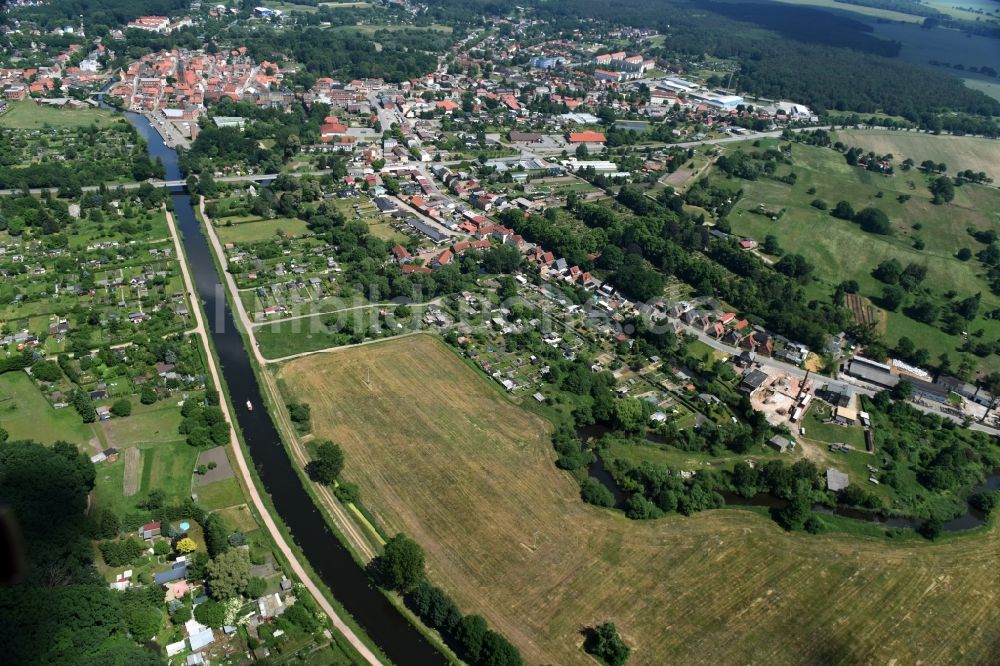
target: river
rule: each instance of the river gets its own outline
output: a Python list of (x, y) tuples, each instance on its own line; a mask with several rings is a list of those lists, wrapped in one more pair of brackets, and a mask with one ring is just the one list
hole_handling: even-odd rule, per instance
[[(901, 516), (889, 517), (861, 509), (842, 506), (831, 508), (817, 503), (812, 509), (815, 511), (873, 523), (889, 528), (904, 528), (917, 529), (925, 522), (921, 519)], [(624, 509), (627, 497), (615, 480), (599, 453), (588, 467), (588, 474), (607, 488), (613, 495), (615, 509)], [(731, 491), (720, 491), (727, 506), (758, 506), (781, 510), (787, 505), (787, 501), (765, 493), (759, 493), (749, 498), (741, 496)], [(943, 522), (942, 530), (946, 532), (958, 532), (976, 528), (984, 524), (986, 517), (984, 513), (967, 502), (965, 513)], [(587, 450), (611, 430), (599, 424), (576, 428), (582, 447)], [(1000, 470), (993, 470), (984, 481), (970, 489), (969, 497), (977, 493), (1000, 490)], [(646, 434), (646, 443), (657, 446), (666, 444), (664, 438), (655, 434)]]
[[(188, 195), (176, 192), (172, 197), (174, 211), (198, 295), (203, 303), (209, 329), (242, 433), (257, 472), (278, 513), (311, 565), (339, 602), (363, 628), (368, 635), (395, 664), (448, 664), (444, 656), (411, 625), (380, 591), (370, 584), (365, 573), (344, 545), (330, 532), (322, 515), (303, 486), (282, 444), (271, 418), (265, 409), (248, 410), (241, 408), (248, 400), (256, 405), (263, 405), (262, 395), (241, 335), (236, 326), (207, 241), (200, 228)], [(126, 111), (125, 116), (145, 139), (150, 156), (163, 162), (168, 180), (181, 179), (176, 152), (165, 145), (160, 135), (145, 117)]]

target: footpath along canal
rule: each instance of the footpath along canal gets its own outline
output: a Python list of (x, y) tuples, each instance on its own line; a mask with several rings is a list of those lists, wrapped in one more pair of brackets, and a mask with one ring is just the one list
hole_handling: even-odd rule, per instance
[[(364, 571), (348, 550), (328, 528), (323, 516), (310, 497), (293, 467), (269, 414), (263, 407), (261, 393), (242, 337), (237, 328), (213, 261), (210, 248), (197, 220), (188, 193), (173, 193), (173, 208), (197, 291), (207, 317), (207, 324), (238, 421), (255, 468), (281, 519), (287, 526), (311, 565), (339, 602), (363, 628), (367, 634), (394, 663), (419, 665), (446, 664), (447, 660), (369, 581)], [(181, 179), (176, 152), (165, 145), (160, 135), (145, 117), (126, 111), (125, 116), (145, 139), (150, 157), (164, 162), (167, 180)], [(259, 408), (248, 410), (244, 407), (248, 401)]]

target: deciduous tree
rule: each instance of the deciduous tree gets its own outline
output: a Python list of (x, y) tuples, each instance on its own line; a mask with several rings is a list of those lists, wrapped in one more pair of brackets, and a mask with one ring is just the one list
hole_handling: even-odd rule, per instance
[(247, 552), (235, 549), (224, 552), (209, 562), (206, 568), (209, 588), (212, 597), (216, 599), (227, 599), (242, 594), (250, 580), (250, 564)]
[(383, 553), (372, 560), (367, 567), (368, 573), (378, 585), (384, 588), (404, 592), (414, 588), (424, 580), (424, 553), (417, 543), (403, 534), (397, 534), (386, 543)]

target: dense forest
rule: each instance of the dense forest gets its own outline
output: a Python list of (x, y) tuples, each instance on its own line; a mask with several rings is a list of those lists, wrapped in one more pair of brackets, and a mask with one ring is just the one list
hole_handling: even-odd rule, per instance
[[(381, 77), (393, 83), (420, 76), (434, 70), (437, 64), (437, 53), (445, 51), (450, 44), (450, 38), (443, 33), (418, 30), (402, 30), (369, 36), (354, 30), (337, 31), (306, 27), (290, 39), (288, 34), (278, 31), (258, 32), (253, 40), (247, 42), (248, 51), (256, 60), (273, 59), (276, 54), (286, 53), (294, 60), (303, 64), (307, 72), (323, 76), (335, 73), (344, 78)], [(373, 41), (380, 45), (380, 49), (373, 46)]]
[(99, 25), (117, 27), (142, 15), (172, 15), (187, 9), (190, 5), (189, 0), (144, 0), (140, 3), (133, 0), (62, 0), (58, 2), (44, 2), (31, 6), (17, 8), (18, 18), (34, 21), (48, 29), (69, 25), (75, 25), (82, 20), (88, 26), (95, 26)]
[[(158, 653), (137, 646), (134, 637), (142, 633), (151, 616), (160, 617), (157, 605), (143, 593), (119, 593), (108, 589), (93, 567), (93, 554), (85, 512), (87, 496), (96, 482), (93, 464), (72, 445), (58, 442), (50, 447), (27, 441), (5, 443), (0, 449), (0, 497), (8, 512), (0, 515), (8, 527), (7, 536), (16, 528), (20, 530), (24, 565), (15, 573), (13, 586), (0, 588), (0, 647), (6, 664), (134, 664), (140, 666), (163, 663)], [(159, 601), (163, 594), (154, 587)]]

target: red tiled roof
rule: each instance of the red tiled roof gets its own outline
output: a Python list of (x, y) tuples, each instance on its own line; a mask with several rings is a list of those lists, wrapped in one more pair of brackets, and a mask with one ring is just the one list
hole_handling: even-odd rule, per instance
[(570, 133), (569, 138), (569, 143), (602, 143), (606, 141), (605, 135), (599, 132), (589, 130), (575, 133)]

